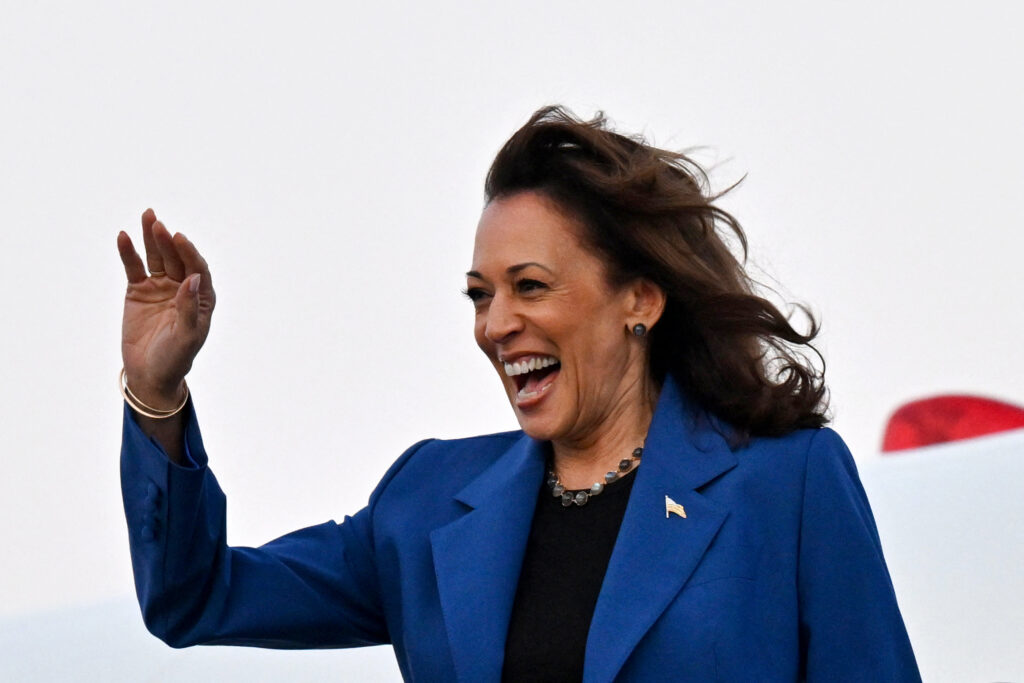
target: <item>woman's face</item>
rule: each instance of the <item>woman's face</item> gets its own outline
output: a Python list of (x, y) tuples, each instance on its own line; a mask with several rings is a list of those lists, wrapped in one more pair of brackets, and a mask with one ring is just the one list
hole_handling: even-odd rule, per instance
[(617, 291), (606, 282), (604, 263), (579, 242), (577, 224), (557, 210), (551, 201), (533, 191), (494, 200), (485, 208), (477, 229), (472, 268), (467, 275), (467, 292), (475, 305), (475, 339), (497, 371), (524, 432), (537, 439), (584, 443), (594, 438), (631, 402), (641, 400), (646, 370), (641, 343), (626, 332), (636, 319), (636, 291), (628, 286)]

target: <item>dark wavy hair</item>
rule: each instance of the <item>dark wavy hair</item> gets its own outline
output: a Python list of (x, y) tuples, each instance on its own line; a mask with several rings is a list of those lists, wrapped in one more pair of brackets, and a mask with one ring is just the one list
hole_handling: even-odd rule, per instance
[[(809, 319), (809, 332), (800, 334), (774, 304), (754, 292), (754, 283), (745, 271), (747, 240), (738, 220), (712, 203), (721, 196), (710, 193), (707, 172), (684, 154), (656, 148), (639, 136), (628, 137), (611, 131), (603, 114), (585, 122), (558, 105), (540, 109), (500, 149), (486, 177), (485, 194), (487, 202), (528, 190), (542, 194), (581, 224), (583, 242), (604, 260), (610, 284), (618, 287), (639, 277), (648, 279), (662, 288), (668, 298), (663, 315), (649, 333), (651, 372), (658, 382), (671, 373), (694, 401), (736, 430), (739, 441), (751, 436), (778, 436), (796, 429), (821, 427), (828, 421), (823, 359), (811, 343), (820, 327), (806, 306), (797, 306)], [(740, 260), (728, 246), (730, 234), (743, 250)], [(806, 352), (811, 351), (822, 363), (819, 371)]]

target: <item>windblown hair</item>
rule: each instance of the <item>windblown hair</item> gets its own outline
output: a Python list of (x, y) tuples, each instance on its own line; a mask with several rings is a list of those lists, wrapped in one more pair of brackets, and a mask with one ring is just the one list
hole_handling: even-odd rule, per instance
[[(809, 332), (801, 335), (775, 305), (755, 293), (754, 284), (745, 271), (747, 240), (738, 220), (714, 204), (706, 172), (686, 155), (653, 147), (641, 137), (628, 137), (611, 131), (602, 113), (589, 121), (580, 120), (563, 107), (553, 106), (540, 109), (501, 148), (488, 173), (485, 186), (486, 202), (531, 190), (549, 199), (582, 226), (582, 241), (605, 262), (610, 285), (619, 286), (643, 277), (662, 287), (667, 297), (665, 312), (649, 333), (651, 372), (658, 382), (670, 373), (700, 406), (738, 431), (737, 437), (782, 435), (799, 428), (822, 426), (828, 421), (823, 359), (819, 371), (804, 351), (822, 358), (811, 343), (820, 327), (806, 306), (798, 306), (809, 319)], [(727, 240), (734, 238), (742, 249), (742, 261), (729, 248)]]

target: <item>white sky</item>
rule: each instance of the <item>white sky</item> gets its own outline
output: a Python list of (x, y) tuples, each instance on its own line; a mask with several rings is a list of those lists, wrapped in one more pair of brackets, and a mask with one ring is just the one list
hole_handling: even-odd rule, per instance
[(215, 471), (230, 497), (229, 530), (234, 544), (257, 544), (294, 528), (355, 512), (391, 461), (413, 441), (515, 428), (514, 419), (492, 370), (472, 342), (472, 310), (461, 297), (487, 165), (502, 142), (540, 105), (559, 101), (585, 117), (602, 108), (626, 131), (644, 131), (664, 147), (706, 146), (719, 188), (748, 174), (725, 204), (747, 228), (754, 264), (820, 315), (837, 428), (861, 460), (875, 456), (888, 412), (906, 400), (937, 392), (982, 393), (1024, 404), (1024, 279), (1021, 274), (1024, 169), (1021, 4), (757, 2), (672, 2), (608, 3), (303, 3), (285, 10), (258, 3), (9, 3), (0, 22), (0, 280), (3, 296), (0, 516), (0, 617), (130, 595), (132, 585), (118, 483), (120, 399), (116, 389), (123, 277), (113, 241), (119, 228), (139, 236), (138, 216), (147, 206), (199, 245), (211, 264), (219, 300), (210, 338), (189, 378)]

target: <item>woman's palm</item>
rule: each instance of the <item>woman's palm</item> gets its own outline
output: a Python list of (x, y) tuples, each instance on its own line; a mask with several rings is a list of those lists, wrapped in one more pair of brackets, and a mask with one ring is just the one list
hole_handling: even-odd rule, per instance
[(191, 367), (194, 358), (208, 335), (215, 297), (207, 265), (194, 246), (181, 233), (171, 236), (150, 210), (143, 214), (143, 235), (150, 274), (147, 278), (143, 263), (126, 233), (118, 235), (118, 247), (128, 280), (122, 328), (122, 353), (125, 370), (130, 386), (148, 393), (176, 390)]

